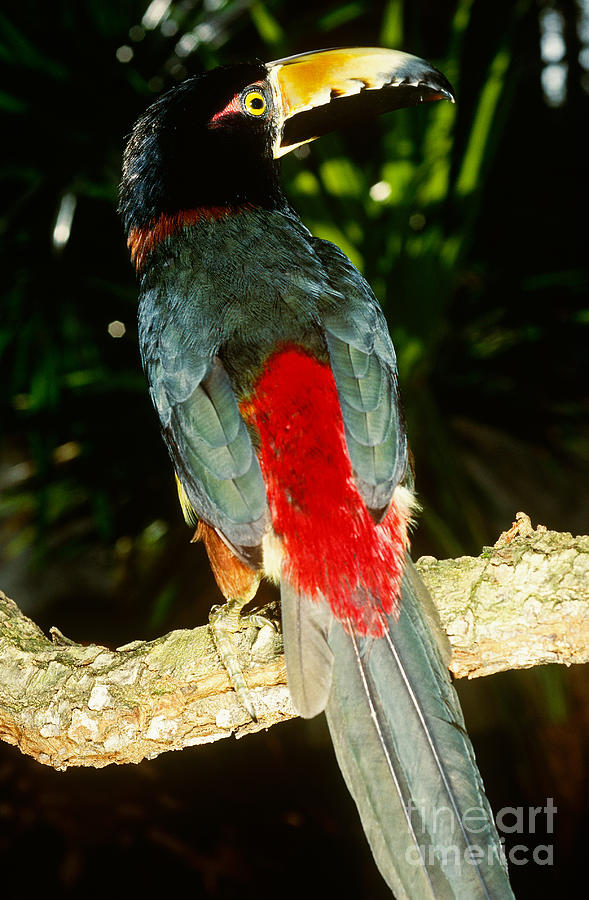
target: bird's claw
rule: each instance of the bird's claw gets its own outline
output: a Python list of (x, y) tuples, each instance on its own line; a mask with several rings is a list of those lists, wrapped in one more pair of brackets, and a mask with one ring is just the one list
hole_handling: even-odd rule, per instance
[(239, 599), (228, 600), (224, 605), (216, 605), (212, 607), (209, 616), (209, 627), (216, 650), (228, 674), (230, 681), (242, 704), (254, 722), (258, 722), (250, 690), (246, 682), (242, 667), (240, 663), (232, 635), (245, 628), (253, 626), (259, 629), (265, 626), (269, 626), (276, 630), (274, 623), (265, 617), (255, 613), (247, 615), (241, 615), (241, 610), (247, 601)]

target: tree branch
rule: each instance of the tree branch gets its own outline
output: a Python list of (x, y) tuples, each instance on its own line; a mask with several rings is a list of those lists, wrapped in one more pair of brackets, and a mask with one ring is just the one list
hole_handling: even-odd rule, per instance
[[(151, 642), (137, 641), (115, 650), (93, 645), (83, 646), (70, 641), (53, 628), (51, 641), (0, 591), (0, 737), (45, 764), (61, 770), (74, 765), (101, 767), (113, 763), (138, 762), (166, 751), (212, 741), (234, 734), (237, 738), (295, 716), (287, 691), (280, 633), (269, 626), (244, 630), (236, 636), (237, 648), (259, 719), (253, 723), (236, 697), (214, 649), (207, 626), (174, 632)], [(527, 517), (520, 513), (514, 527), (477, 558), (438, 561), (425, 556), (417, 564), (439, 610), (453, 649), (451, 671), (458, 677), (472, 677), (551, 662), (571, 663), (589, 661), (589, 538), (532, 529)], [(262, 612), (275, 620), (279, 610), (269, 607)]]
[(430, 557), (420, 558), (417, 566), (433, 597), (452, 648), (450, 669), (457, 678), (473, 678), (502, 671), (550, 663), (574, 664), (589, 661), (589, 536), (574, 537), (568, 533), (549, 532), (541, 525), (534, 531), (527, 515), (519, 512), (512, 528), (501, 536), (493, 548), (486, 548), (480, 556), (438, 561)]

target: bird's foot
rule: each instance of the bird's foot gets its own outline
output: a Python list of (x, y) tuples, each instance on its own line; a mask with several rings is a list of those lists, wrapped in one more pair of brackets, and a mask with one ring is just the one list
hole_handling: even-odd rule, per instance
[(270, 619), (255, 613), (242, 615), (241, 611), (250, 598), (244, 599), (230, 599), (224, 605), (212, 607), (209, 616), (209, 629), (218, 654), (228, 674), (230, 681), (242, 704), (255, 723), (257, 718), (250, 690), (246, 682), (242, 666), (239, 660), (233, 636), (241, 630), (253, 626), (259, 629), (266, 626), (271, 626), (275, 631), (275, 625)]

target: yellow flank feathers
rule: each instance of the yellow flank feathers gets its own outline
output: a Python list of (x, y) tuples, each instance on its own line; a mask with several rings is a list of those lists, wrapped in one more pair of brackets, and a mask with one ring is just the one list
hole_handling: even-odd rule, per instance
[(195, 527), (198, 525), (198, 517), (187, 496), (176, 472), (175, 474), (176, 486), (183, 515), (188, 525)]

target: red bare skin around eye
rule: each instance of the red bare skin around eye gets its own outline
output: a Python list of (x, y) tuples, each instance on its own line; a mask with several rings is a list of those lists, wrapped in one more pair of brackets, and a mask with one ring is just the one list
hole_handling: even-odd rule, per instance
[(242, 113), (242, 109), (239, 95), (235, 95), (227, 105), (213, 116), (210, 121), (210, 126), (220, 125), (225, 117)]
[[(241, 103), (241, 92), (237, 93), (223, 109), (214, 114), (209, 123), (210, 128), (222, 125), (225, 118), (232, 115), (242, 115), (243, 111)], [(252, 86), (263, 85), (264, 82), (261, 80), (250, 85)]]

